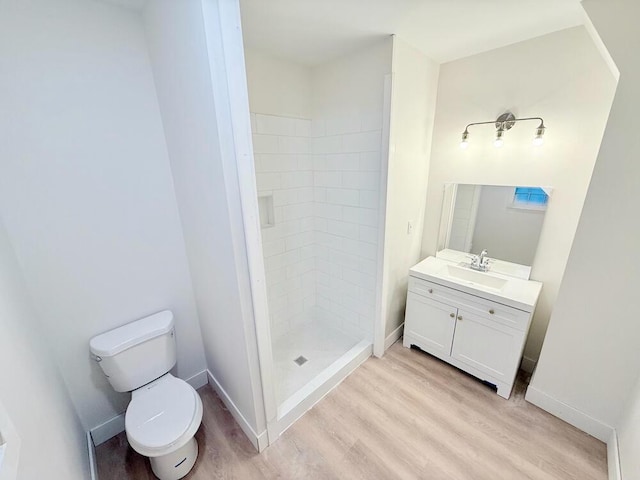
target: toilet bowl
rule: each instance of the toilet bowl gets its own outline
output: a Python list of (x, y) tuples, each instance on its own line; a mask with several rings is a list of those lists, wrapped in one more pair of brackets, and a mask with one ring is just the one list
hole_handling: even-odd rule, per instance
[(185, 476), (195, 464), (198, 452), (197, 443), (194, 436), (201, 423), (203, 412), (202, 402), (197, 392), (186, 382), (173, 376), (169, 373), (150, 383), (132, 392), (132, 399), (125, 414), (125, 430), (130, 446), (140, 454), (149, 457), (153, 472), (160, 480), (177, 480)]
[(128, 441), (132, 448), (142, 455), (149, 457), (153, 472), (161, 480), (177, 480), (185, 476), (195, 464), (198, 453), (198, 446), (194, 437), (201, 423), (203, 412), (202, 400), (192, 386), (168, 372), (176, 365), (176, 347), (173, 314), (169, 311), (163, 311), (96, 336), (90, 340), (90, 348), (93, 358), (100, 366), (115, 391), (133, 393), (125, 415), (125, 429)]

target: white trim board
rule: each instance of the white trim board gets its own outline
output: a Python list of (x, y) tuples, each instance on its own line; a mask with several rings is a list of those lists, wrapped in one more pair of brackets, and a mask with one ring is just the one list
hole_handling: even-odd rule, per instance
[(89, 431), (94, 446), (98, 446), (119, 434), (125, 430), (125, 413), (122, 413), (115, 416), (103, 423), (95, 427)]
[(374, 337), (373, 354), (377, 357), (382, 357), (385, 349), (385, 333), (387, 317), (387, 300), (389, 293), (389, 280), (386, 276), (385, 266), (388, 262), (384, 259), (389, 255), (385, 248), (387, 201), (387, 189), (391, 138), (391, 110), (393, 73), (389, 73), (384, 76), (383, 122), (380, 155), (381, 160), (380, 169), (379, 189), (378, 238), (376, 284), (376, 313), (374, 320), (373, 339)]
[[(125, 411), (100, 424), (89, 430), (94, 446), (98, 446), (115, 436), (125, 431)], [(207, 371), (204, 370), (185, 380), (188, 383), (196, 390), (208, 384)]]
[(255, 432), (233, 401), (229, 396), (210, 371), (207, 370), (209, 381), (209, 383), (223, 402), (230, 412), (244, 433), (254, 446), (258, 452), (263, 451), (268, 445), (267, 430), (264, 431), (259, 434)]
[(88, 452), (90, 473), (91, 477), (91, 480), (98, 480), (98, 476), (96, 460), (95, 447), (91, 434), (88, 430), (86, 433)]
[(207, 369), (200, 372), (185, 380), (188, 383), (195, 389), (197, 390), (202, 387), (208, 384), (208, 380)]
[[(215, 99), (227, 97), (227, 101), (214, 102), (222, 159), (222, 170), (227, 196), (231, 200), (228, 207), (231, 217), (241, 220), (231, 222), (231, 235), (238, 248), (232, 249), (236, 265), (243, 270), (248, 270), (248, 275), (237, 278), (241, 301), (241, 317), (251, 386), (252, 406), (258, 428), (262, 428), (267, 422), (270, 409), (275, 415), (275, 394), (272, 381), (271, 368), (268, 305), (255, 174), (247, 81), (245, 67), (240, 8), (239, 1), (204, 1), (202, 8), (213, 95)], [(244, 242), (244, 250), (240, 244)]]
[(530, 385), (526, 391), (525, 400), (535, 405), (553, 415), (600, 440), (607, 443), (614, 431), (612, 427), (554, 398)]
[(389, 348), (397, 341), (402, 337), (403, 333), (404, 325), (404, 321), (402, 324), (393, 331), (386, 337), (384, 345), (384, 349), (385, 351)]
[(620, 467), (619, 448), (618, 439), (616, 430), (614, 429), (607, 443), (607, 453), (608, 475), (609, 480), (622, 480), (621, 465)]

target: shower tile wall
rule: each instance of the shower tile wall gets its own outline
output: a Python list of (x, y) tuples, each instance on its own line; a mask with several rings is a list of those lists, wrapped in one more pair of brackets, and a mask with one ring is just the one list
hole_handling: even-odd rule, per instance
[(310, 120), (251, 113), (257, 187), (259, 195), (272, 195), (274, 210), (274, 226), (262, 229), (263, 248), (272, 334), (276, 339), (301, 322), (309, 320), (303, 313), (315, 305), (315, 272), (313, 186), (313, 167), (310, 152)]
[(273, 115), (252, 114), (252, 125), (258, 194), (273, 196), (275, 226), (262, 229), (263, 245), (272, 335), (277, 338), (304, 322), (315, 320), (328, 324), (358, 338), (372, 338), (373, 317), (375, 312), (381, 136), (382, 114), (378, 112), (370, 114), (330, 117), (313, 121)]
[(372, 328), (375, 311), (375, 292), (377, 264), (378, 224), (382, 112), (367, 114), (339, 116), (313, 120), (312, 125), (312, 138), (311, 147), (313, 155), (316, 245), (316, 300), (320, 319), (360, 338), (372, 338)]

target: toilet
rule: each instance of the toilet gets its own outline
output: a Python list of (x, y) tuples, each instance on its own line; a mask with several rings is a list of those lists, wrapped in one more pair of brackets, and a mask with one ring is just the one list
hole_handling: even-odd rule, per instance
[(153, 473), (161, 480), (177, 480), (185, 476), (195, 464), (198, 453), (198, 445), (194, 436), (201, 423), (203, 412), (202, 402), (196, 390), (185, 381), (175, 377), (169, 372), (176, 363), (176, 345), (173, 313), (169, 311), (163, 311), (94, 337), (90, 341), (90, 349), (93, 357), (98, 363), (115, 391), (133, 393), (125, 415), (125, 430), (130, 446), (139, 453), (149, 458)]

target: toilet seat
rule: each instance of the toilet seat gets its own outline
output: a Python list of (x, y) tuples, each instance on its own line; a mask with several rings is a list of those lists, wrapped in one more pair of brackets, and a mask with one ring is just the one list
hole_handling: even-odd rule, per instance
[(128, 440), (133, 449), (144, 456), (155, 457), (168, 454), (184, 446), (195, 434), (200, 425), (202, 418), (202, 402), (197, 392), (187, 382), (167, 374), (158, 379), (134, 391), (125, 416), (125, 428)]

